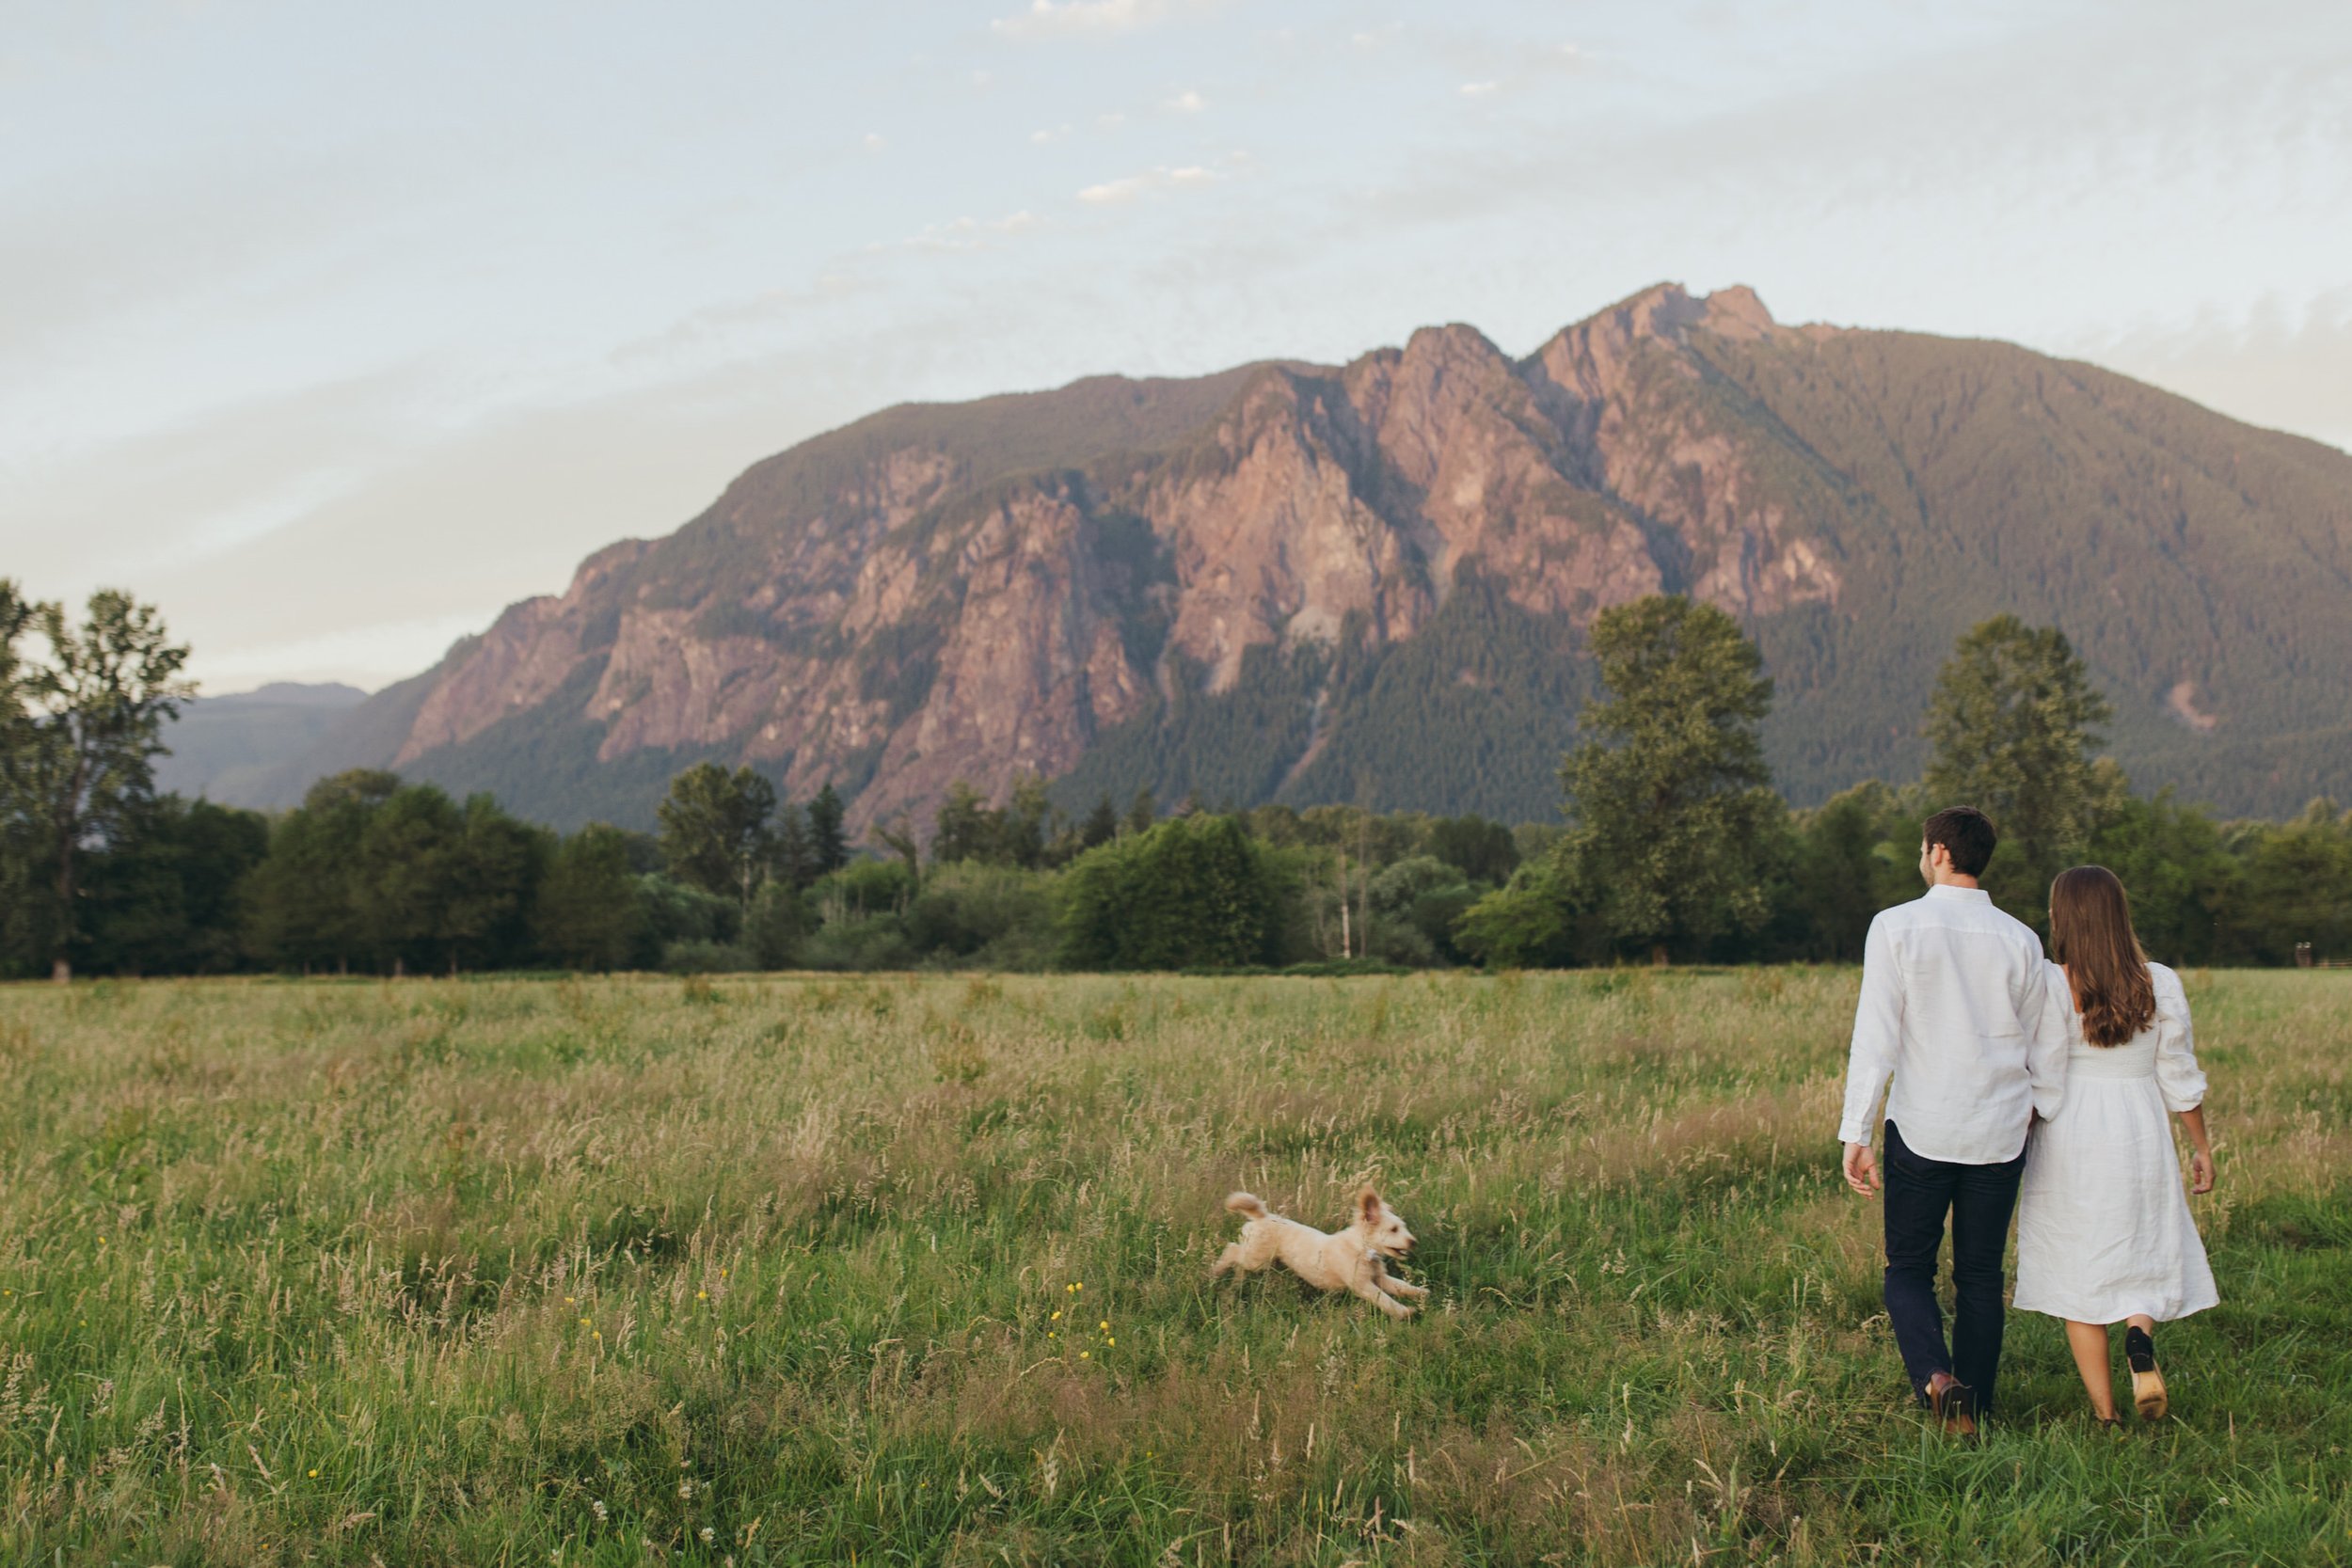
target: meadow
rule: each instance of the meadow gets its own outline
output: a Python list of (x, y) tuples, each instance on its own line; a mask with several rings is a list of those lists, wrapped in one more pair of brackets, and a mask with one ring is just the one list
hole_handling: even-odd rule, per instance
[[(1999, 1422), (1976, 1443), (1944, 1441), (1909, 1405), (1879, 1299), (1878, 1212), (1836, 1181), (1834, 1130), (1856, 971), (1766, 969), (1350, 978), (827, 977), (107, 982), (0, 990), (0, 1560), (79, 1563), (2170, 1563), (2352, 1562), (2352, 973), (2190, 974), (2217, 1139), (2220, 1189), (2197, 1204), (2224, 1305), (2161, 1333), (2175, 1414), (2117, 1435), (2091, 1427), (2057, 1324), (2013, 1315)], [(1233, 1187), (1329, 1227), (1361, 1181), (1376, 1180), (1422, 1237), (1406, 1273), (1435, 1293), (1409, 1323), (1273, 1275), (1211, 1286)]]

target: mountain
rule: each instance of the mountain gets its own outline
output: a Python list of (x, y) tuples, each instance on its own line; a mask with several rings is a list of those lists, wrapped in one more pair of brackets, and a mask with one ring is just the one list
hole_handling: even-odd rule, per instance
[(265, 805), (280, 803), (285, 791), (278, 776), (293, 769), (367, 699), (367, 693), (345, 684), (273, 683), (248, 692), (199, 698), (187, 703), (164, 737), (170, 750), (155, 763), (157, 789), (193, 797), (202, 795), (223, 804)]
[(518, 603), (427, 673), (357, 707), (309, 763), (369, 761), (501, 798), (544, 820), (647, 822), (667, 777), (694, 760), (750, 761), (802, 799), (829, 778), (851, 796), (853, 828), (908, 813), (921, 825), (954, 779), (996, 790), (1036, 772), (1072, 805), (1149, 785), (1161, 800), (1331, 801), (1540, 817), (1556, 810), (1555, 767), (1592, 681), (1581, 637), (1600, 608), (1656, 591), (1691, 593), (1728, 609), (1757, 637), (1779, 689), (1767, 745), (1783, 789), (1805, 802), (1864, 777), (1911, 778), (1924, 762), (1919, 721), (1935, 670), (1968, 626), (2005, 610), (2067, 630), (2117, 705), (2111, 749), (2143, 787), (2166, 784), (2233, 813), (2288, 813), (2352, 769), (2352, 457), (2314, 442), (2249, 427), (2114, 373), (1998, 342), (1776, 323), (1745, 287), (1699, 297), (1668, 283), (1613, 306), (1515, 360), (1468, 325), (1430, 328), (1342, 366), (1264, 362), (1190, 381), (1093, 377), (1053, 391), (886, 410), (753, 466), (685, 528), (590, 556), (564, 594)]

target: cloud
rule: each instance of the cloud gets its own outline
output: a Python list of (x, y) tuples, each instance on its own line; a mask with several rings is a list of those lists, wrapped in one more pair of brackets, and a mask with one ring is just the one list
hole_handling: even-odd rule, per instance
[(993, 220), (977, 220), (965, 215), (944, 224), (933, 224), (902, 243), (908, 248), (943, 251), (961, 251), (990, 248), (997, 239), (1032, 228), (1039, 222), (1034, 214), (1025, 209)]
[[(1171, 167), (1165, 166), (1085, 187), (1076, 194), (1079, 200), (1092, 204), (1104, 205), (1127, 202), (1158, 189), (1200, 187), (1227, 178), (1223, 171), (1204, 166), (1191, 165)], [(1238, 165), (1248, 161), (1247, 153), (1236, 152), (1229, 156), (1228, 163)]]
[(868, 132), (863, 138), (863, 144), (868, 151), (881, 151), (888, 146), (887, 138), (878, 132)]
[(1147, 188), (1152, 179), (1148, 174), (1123, 177), (1082, 188), (1077, 194), (1078, 199), (1085, 202), (1102, 204), (1123, 202), (1139, 195)]
[(1493, 79), (1462, 83), (1458, 90), (1463, 96), (1473, 98), (1491, 96), (1500, 90), (1501, 84)]
[(2185, 325), (2152, 324), (2107, 335), (2087, 335), (2058, 346), (2256, 424), (2295, 432), (2352, 451), (2352, 287), (2343, 287), (2300, 303), (2269, 296), (2242, 315), (2209, 309)]
[(992, 30), (1003, 36), (1021, 38), (1066, 36), (1116, 36), (1153, 26), (1183, 14), (1212, 9), (1216, 0), (1034, 0), (1027, 10), (991, 22)]
[(1188, 89), (1164, 102), (1163, 107), (1175, 112), (1189, 114), (1200, 113), (1205, 107), (1205, 101), (1198, 90)]
[(1123, 125), (1127, 118), (1125, 114), (1118, 112), (1108, 112), (1096, 117), (1095, 123), (1100, 130), (1115, 130)]
[(1072, 125), (1064, 123), (1054, 127), (1038, 129), (1030, 134), (1029, 140), (1033, 145), (1046, 145), (1068, 136), (1073, 131)]

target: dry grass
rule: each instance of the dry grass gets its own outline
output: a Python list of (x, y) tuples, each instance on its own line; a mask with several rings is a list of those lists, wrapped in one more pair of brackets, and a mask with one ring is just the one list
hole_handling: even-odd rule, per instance
[[(2223, 1187), (2201, 1212), (2226, 1304), (2166, 1334), (2178, 1418), (2118, 1443), (2089, 1431), (2056, 1325), (2016, 1319), (2000, 1431), (1966, 1449), (1934, 1442), (1906, 1405), (1877, 1296), (1876, 1215), (1836, 1186), (1832, 1142), (1851, 971), (1384, 979), (1023, 978), (154, 983), (0, 991), (0, 1547), (11, 1560), (243, 1562), (1369, 1562), (2346, 1561), (2352, 1547), (2342, 1389), (2352, 1385), (2351, 975), (2191, 975), (2223, 1156)], [(1275, 1275), (1212, 1290), (1205, 1269), (1233, 1227), (1218, 1200), (1246, 1185), (1283, 1212), (1332, 1224), (1359, 1180), (1378, 1180), (1419, 1233), (1432, 1310), (1404, 1326)]]

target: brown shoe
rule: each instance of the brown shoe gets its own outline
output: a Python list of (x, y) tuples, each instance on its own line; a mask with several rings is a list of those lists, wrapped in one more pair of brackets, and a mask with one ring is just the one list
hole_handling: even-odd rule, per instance
[(1963, 1437), (1975, 1435), (1977, 1430), (1972, 1412), (1972, 1391), (1948, 1372), (1939, 1371), (1931, 1375), (1925, 1393), (1927, 1402), (1947, 1434)]
[(2169, 1413), (2169, 1395), (2162, 1374), (2155, 1363), (2152, 1337), (2137, 1327), (2127, 1328), (2125, 1339), (2126, 1361), (2132, 1376), (2134, 1402), (2138, 1418), (2147, 1421), (2161, 1421)]

